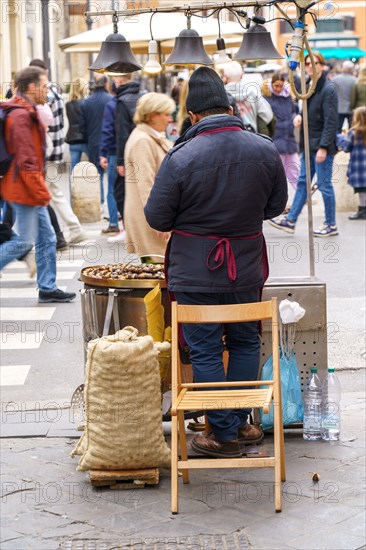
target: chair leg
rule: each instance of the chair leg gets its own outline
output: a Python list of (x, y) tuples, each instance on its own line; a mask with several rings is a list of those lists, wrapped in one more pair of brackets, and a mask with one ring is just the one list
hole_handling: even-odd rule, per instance
[(276, 512), (281, 512), (282, 508), (282, 494), (281, 473), (282, 468), (281, 445), (281, 424), (282, 420), (281, 415), (279, 410), (282, 404), (274, 402), (274, 445), (275, 467), (275, 508)]
[(281, 479), (283, 482), (286, 481), (286, 476), (285, 457), (285, 453), (284, 436), (283, 421), (282, 404), (278, 407), (279, 415), (280, 437), (280, 446), (281, 468)]
[[(178, 414), (179, 436), (180, 448), (181, 454), (181, 458), (184, 462), (188, 458), (187, 453), (187, 446), (185, 430), (184, 415), (184, 411), (179, 411)], [(183, 484), (189, 484), (189, 472), (187, 468), (182, 469), (183, 479)]]
[(282, 510), (282, 486), (280, 476), (279, 467), (276, 466), (275, 469), (275, 509), (276, 513), (280, 513)]
[(281, 481), (284, 482), (286, 481), (286, 474), (285, 453), (284, 432), (283, 427), (281, 423), (281, 428), (280, 447), (281, 467)]
[(173, 514), (178, 514), (178, 423), (177, 416), (172, 415), (171, 420), (171, 510)]

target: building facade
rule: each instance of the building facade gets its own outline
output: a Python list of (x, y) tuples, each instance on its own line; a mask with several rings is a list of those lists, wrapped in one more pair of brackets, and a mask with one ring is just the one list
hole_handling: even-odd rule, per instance
[[(149, 7), (175, 4), (174, 0), (48, 0), (0, 0), (0, 80), (4, 94), (15, 72), (26, 66), (32, 58), (43, 58), (50, 67), (50, 78), (64, 90), (68, 88), (68, 83), (78, 76), (89, 79), (90, 75), (88, 69), (93, 59), (92, 55), (87, 53), (69, 53), (61, 52), (57, 44), (58, 40), (81, 33), (89, 29), (110, 23), (112, 32), (111, 16), (98, 15), (87, 20), (84, 16), (86, 10), (99, 11), (115, 9)], [(345, 51), (357, 47), (366, 50), (366, 19), (365, 0), (350, 0), (344, 1), (322, 0), (312, 8), (318, 19), (317, 28), (309, 17), (309, 38), (312, 47), (317, 49), (328, 48)], [(275, 21), (265, 24), (279, 52), (284, 55), (286, 43), (291, 39), (292, 34), (291, 27), (284, 21)], [(280, 15), (276, 8), (263, 8), (262, 13), (268, 21)], [(293, 19), (296, 15), (293, 2), (283, 2), (280, 6)], [(228, 14), (229, 19), (235, 16)]]
[(27, 65), (32, 58), (43, 58), (43, 42), (42, 2), (29, 0), (2, 0), (0, 3), (0, 80), (2, 87), (2, 91), (4, 95), (11, 84), (14, 73)]
[[(317, 18), (316, 26), (311, 18), (307, 18), (308, 28), (308, 37), (312, 49), (316, 49), (323, 52), (326, 58), (330, 60), (335, 64), (339, 64), (345, 59), (350, 59), (354, 61), (365, 60), (357, 49), (366, 50), (366, 5), (365, 0), (349, 0), (343, 1), (325, 0), (320, 2), (311, 8)], [(278, 50), (284, 53), (286, 44), (291, 38), (293, 30), (285, 21), (276, 21), (275, 38)], [(297, 15), (293, 5), (284, 3), (283, 9), (292, 19)]]

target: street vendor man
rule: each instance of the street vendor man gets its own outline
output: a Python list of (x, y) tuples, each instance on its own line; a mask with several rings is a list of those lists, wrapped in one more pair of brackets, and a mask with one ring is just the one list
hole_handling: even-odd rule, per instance
[[(168, 287), (179, 304), (200, 305), (221, 305), (261, 301), (261, 290), (269, 274), (265, 242), (262, 232), (263, 221), (281, 213), (285, 209), (287, 198), (287, 183), (280, 157), (271, 139), (244, 130), (241, 120), (233, 115), (223, 83), (215, 71), (206, 67), (199, 67), (190, 76), (186, 106), (192, 125), (179, 139), (163, 160), (145, 207), (145, 216), (151, 227), (160, 232), (172, 232), (167, 252), (167, 271)], [(189, 348), (195, 382), (219, 382), (257, 379), (260, 362), (259, 324), (255, 322), (248, 323), (183, 325), (183, 336)], [(207, 415), (212, 431), (195, 435), (190, 445), (197, 453), (215, 457), (240, 457), (244, 446), (259, 442), (264, 438), (261, 427), (249, 423), (250, 409), (208, 411)], [(223, 334), (229, 355), (227, 373), (223, 370)]]

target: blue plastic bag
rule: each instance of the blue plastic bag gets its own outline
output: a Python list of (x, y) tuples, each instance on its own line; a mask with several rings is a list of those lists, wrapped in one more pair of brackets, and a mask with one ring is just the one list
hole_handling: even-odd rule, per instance
[[(284, 426), (303, 421), (303, 415), (304, 413), (301, 392), (301, 384), (296, 358), (294, 352), (288, 357), (280, 353), (280, 359), (282, 402), (283, 424)], [(273, 358), (271, 356), (262, 367), (261, 380), (269, 380), (273, 379)], [(268, 414), (262, 413), (262, 426), (263, 430), (273, 428), (274, 424), (273, 411), (273, 403)]]

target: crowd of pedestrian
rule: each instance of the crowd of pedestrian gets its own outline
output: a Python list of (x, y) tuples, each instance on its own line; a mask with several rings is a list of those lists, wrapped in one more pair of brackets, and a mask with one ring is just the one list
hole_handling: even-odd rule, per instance
[[(5, 142), (12, 155), (11, 166), (1, 183), (2, 214), (0, 254), (2, 267), (15, 258), (26, 260), (32, 275), (36, 270), (30, 252), (35, 240), (38, 284), (40, 293), (55, 292), (53, 255), (49, 261), (41, 260), (40, 249), (45, 246), (58, 249), (86, 240), (87, 236), (54, 174), (55, 168), (64, 161), (64, 142), (68, 143), (70, 154), (70, 176), (83, 155), (97, 167), (100, 180), (100, 197), (102, 210), (106, 197), (108, 226), (102, 231), (110, 243), (129, 242), (137, 255), (164, 254), (170, 231), (153, 231), (146, 221), (143, 210), (162, 162), (177, 137), (176, 145), (191, 134), (191, 125), (197, 123), (189, 110), (190, 79), (180, 76), (170, 95), (143, 91), (136, 73), (117, 75), (112, 77), (96, 74), (91, 84), (79, 77), (70, 84), (69, 101), (64, 104), (60, 90), (48, 80), (47, 66), (42, 60), (34, 59), (28, 68), (16, 74), (12, 91), (1, 105), (5, 114)], [(325, 213), (323, 226), (313, 231), (315, 237), (331, 237), (337, 235), (335, 195), (332, 183), (332, 171), (335, 153), (341, 149), (351, 153), (347, 179), (359, 196), (359, 209), (350, 219), (366, 219), (366, 140), (365, 136), (366, 68), (361, 68), (356, 77), (354, 63), (345, 60), (340, 73), (329, 72), (322, 53), (314, 52), (317, 82), (314, 94), (308, 99), (311, 178), (316, 175), (318, 188), (323, 197)], [(291, 206), (278, 218), (270, 218), (269, 223), (274, 227), (293, 235), (297, 220), (307, 199), (303, 127), (300, 104), (292, 92), (284, 69), (276, 72), (263, 82), (253, 81), (238, 62), (232, 61), (214, 74), (220, 79), (232, 114), (245, 132), (267, 135), (273, 140), (289, 184), (296, 191)], [(309, 85), (314, 77), (312, 64), (308, 55), (305, 62)], [(18, 119), (24, 120), (27, 131), (19, 132)], [(44, 278), (45, 265), (52, 266), (52, 275)], [(107, 171), (108, 191), (104, 196), (104, 177)], [(69, 129), (64, 137), (65, 113)], [(24, 214), (22, 207), (33, 209), (29, 215)], [(41, 222), (47, 229), (40, 235)], [(17, 234), (11, 228), (17, 220)], [(166, 133), (172, 124), (175, 132)], [(66, 227), (68, 233), (66, 239), (63, 232)], [(11, 177), (18, 183), (11, 185)]]
[[(142, 91), (133, 74), (114, 77), (114, 90), (106, 76), (97, 75), (92, 92), (86, 96), (82, 90), (85, 85), (80, 79), (67, 105), (69, 128), (67, 137), (74, 162), (85, 152), (99, 171), (103, 201), (103, 173), (108, 170), (108, 205), (110, 209), (109, 225), (103, 234), (116, 232), (116, 243), (126, 241), (137, 256), (165, 255), (167, 288), (180, 305), (221, 305), (258, 302), (269, 272), (263, 223), (266, 219), (275, 228), (294, 233), (297, 220), (307, 199), (303, 119), (284, 75), (278, 72), (262, 87), (249, 85), (240, 64), (233, 62), (225, 67), (221, 75), (211, 68), (200, 67), (193, 72), (187, 83), (181, 82), (172, 99), (166, 94)], [(2, 198), (17, 221), (17, 233), (12, 231), (0, 246), (0, 269), (15, 259), (26, 260), (35, 244), (38, 297), (39, 302), (71, 302), (76, 296), (58, 289), (56, 282), (56, 254), (57, 238), (48, 207), (50, 201), (75, 240), (84, 237), (82, 228), (58, 185), (46, 174), (50, 165), (61, 162), (63, 149), (63, 108), (60, 95), (48, 81), (47, 70), (37, 60), (14, 76), (14, 98), (0, 104), (6, 114), (4, 142), (10, 155), (9, 165), (1, 182)], [(195, 383), (257, 380), (260, 363), (260, 328), (257, 322), (246, 323), (182, 325), (182, 334), (189, 348)], [(313, 232), (316, 237), (331, 237), (337, 235), (335, 195), (332, 183), (332, 171), (341, 116), (348, 120), (350, 113), (340, 102), (337, 87), (327, 78), (325, 58), (318, 52), (314, 52), (315, 66), (307, 55), (305, 65), (309, 80), (317, 80), (314, 93), (308, 100), (311, 178), (316, 173), (318, 187), (324, 201), (325, 223)], [(194, 435), (191, 445), (196, 452), (212, 457), (241, 457), (244, 445), (261, 442), (264, 436), (261, 426), (249, 423), (250, 409), (206, 411), (212, 431)], [(338, 145), (351, 154), (348, 176), (350, 184), (359, 192), (360, 208), (355, 219), (364, 219), (366, 204), (366, 106), (358, 106), (354, 112), (349, 132), (339, 134)], [(179, 104), (179, 136), (174, 145), (167, 137), (167, 129)], [(362, 75), (348, 89), (350, 99), (362, 97)], [(288, 180), (297, 189), (289, 213), (282, 217), (288, 198)], [(294, 127), (300, 127), (300, 171), (297, 177), (297, 144)], [(222, 362), (223, 336), (229, 357), (226, 373)], [(45, 156), (46, 134), (50, 137), (50, 150)], [(121, 217), (122, 231), (118, 224), (118, 211)], [(258, 132), (261, 128), (274, 139)], [(47, 103), (49, 108), (37, 108)]]

